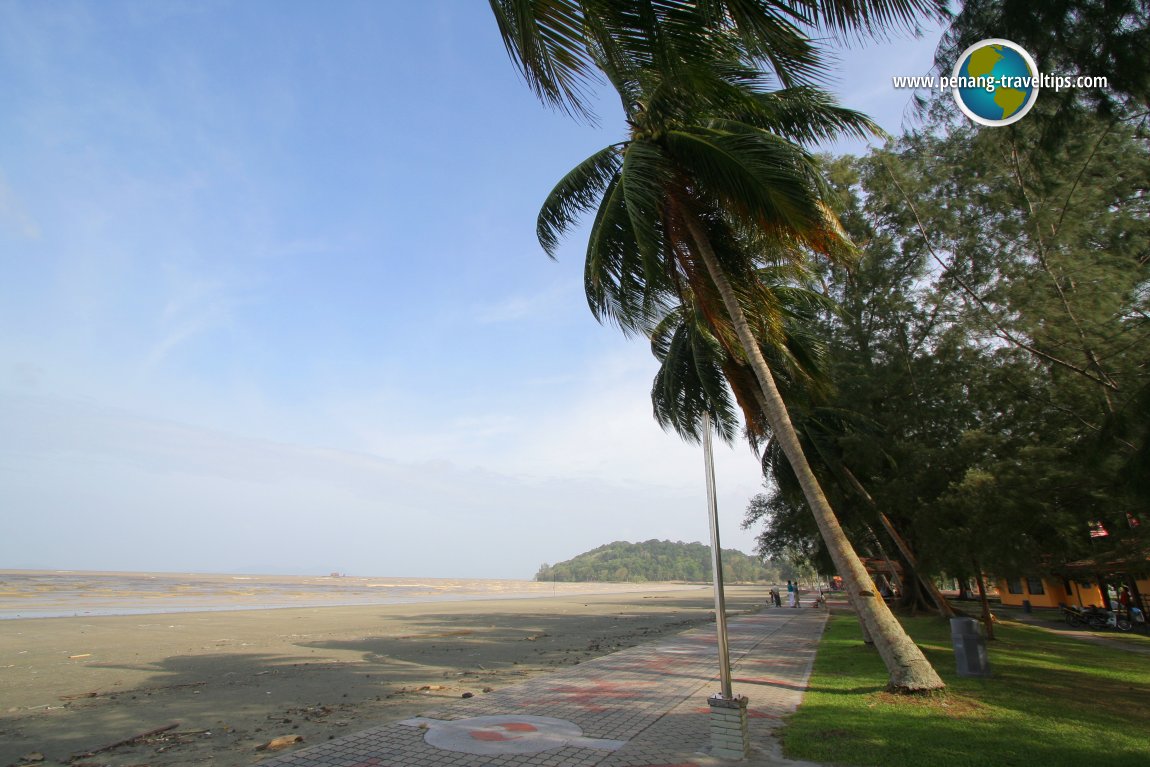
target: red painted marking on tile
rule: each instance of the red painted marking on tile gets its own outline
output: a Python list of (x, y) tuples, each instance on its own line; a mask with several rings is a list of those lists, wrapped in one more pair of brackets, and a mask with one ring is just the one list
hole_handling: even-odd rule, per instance
[(549, 692), (560, 693), (562, 703), (576, 705), (593, 714), (609, 710), (606, 706), (599, 705), (596, 701), (608, 699), (614, 701), (629, 700), (641, 697), (640, 693), (633, 691), (634, 687), (647, 686), (647, 683), (635, 682), (624, 684), (601, 682), (595, 682), (589, 686), (574, 686), (568, 685), (549, 688)]
[(485, 729), (469, 730), (468, 733), (471, 738), (483, 741), (509, 741), (518, 739), (522, 736), (513, 736), (509, 737), (499, 732), (494, 732), (495, 728), (511, 732), (538, 732), (537, 728), (529, 723), (515, 722), (508, 722), (501, 724), (493, 725)]

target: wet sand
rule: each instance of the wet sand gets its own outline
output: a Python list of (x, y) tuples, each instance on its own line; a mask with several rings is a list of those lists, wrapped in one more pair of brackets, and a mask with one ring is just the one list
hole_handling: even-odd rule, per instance
[[(553, 583), (522, 580), (372, 577), (339, 575), (319, 576), (249, 575), (170, 573), (0, 570), (0, 619), (50, 617), (73, 617), (301, 607), (345, 606), (523, 598), (564, 594), (597, 594), (635, 592), (636, 583)], [(662, 583), (644, 585), (647, 591), (684, 589), (684, 584)]]
[[(253, 764), (268, 754), (256, 748), (282, 735), (301, 735), (305, 745), (392, 720), (434, 711), (437, 705), (489, 691), (711, 620), (711, 589), (697, 586), (670, 592), (656, 586), (627, 593), (411, 604), (8, 620), (0, 621), (0, 765), (23, 764), (23, 758), (44, 755), (41, 764), (92, 767), (204, 765), (223, 767)], [(755, 610), (765, 600), (766, 587), (728, 587), (728, 611)], [(179, 726), (120, 747), (102, 748), (173, 723)]]

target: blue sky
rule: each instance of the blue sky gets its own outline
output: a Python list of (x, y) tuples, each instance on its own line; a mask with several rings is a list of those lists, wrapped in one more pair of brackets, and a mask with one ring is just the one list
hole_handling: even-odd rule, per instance
[[(656, 365), (645, 344), (595, 324), (582, 297), (582, 238), (574, 235), (552, 262), (533, 237), (537, 207), (555, 182), (580, 159), (623, 135), (618, 108), (605, 98), (596, 128), (542, 107), (511, 67), (485, 2), (201, 2), (0, 0), (0, 474), (0, 567), (301, 573), (530, 578), (540, 563), (558, 561), (614, 539), (707, 540), (701, 451), (658, 429), (647, 395)], [(910, 94), (890, 88), (890, 75), (926, 73), (938, 32), (840, 52), (839, 97), (898, 133)], [(717, 451), (723, 545), (751, 551), (754, 532), (738, 529), (748, 498), (761, 488), (755, 459), (744, 445)]]

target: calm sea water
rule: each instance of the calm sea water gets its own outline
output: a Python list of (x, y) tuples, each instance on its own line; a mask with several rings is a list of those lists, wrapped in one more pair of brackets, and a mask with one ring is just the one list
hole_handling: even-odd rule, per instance
[(561, 594), (619, 593), (636, 590), (674, 590), (693, 587), (663, 584), (557, 584), (515, 580), (385, 578), (330, 576), (326, 577), (149, 573), (107, 573), (56, 571), (0, 571), (0, 619), (87, 616), (307, 607), (340, 606), (537, 597)]

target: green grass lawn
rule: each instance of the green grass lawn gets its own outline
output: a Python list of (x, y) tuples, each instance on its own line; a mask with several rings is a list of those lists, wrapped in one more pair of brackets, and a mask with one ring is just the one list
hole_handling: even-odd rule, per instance
[(992, 675), (988, 680), (957, 677), (948, 621), (932, 617), (903, 619), (903, 623), (948, 685), (947, 691), (929, 696), (897, 696), (884, 692), (887, 675), (878, 654), (863, 645), (856, 619), (850, 615), (833, 616), (820, 647), (804, 702), (782, 732), (784, 753), (791, 758), (846, 765), (985, 767), (1025, 765), (1084, 767), (1092, 765), (1150, 765), (1150, 655), (1121, 651), (1051, 634), (1038, 628), (1010, 622), (996, 624), (997, 640), (988, 643)]

